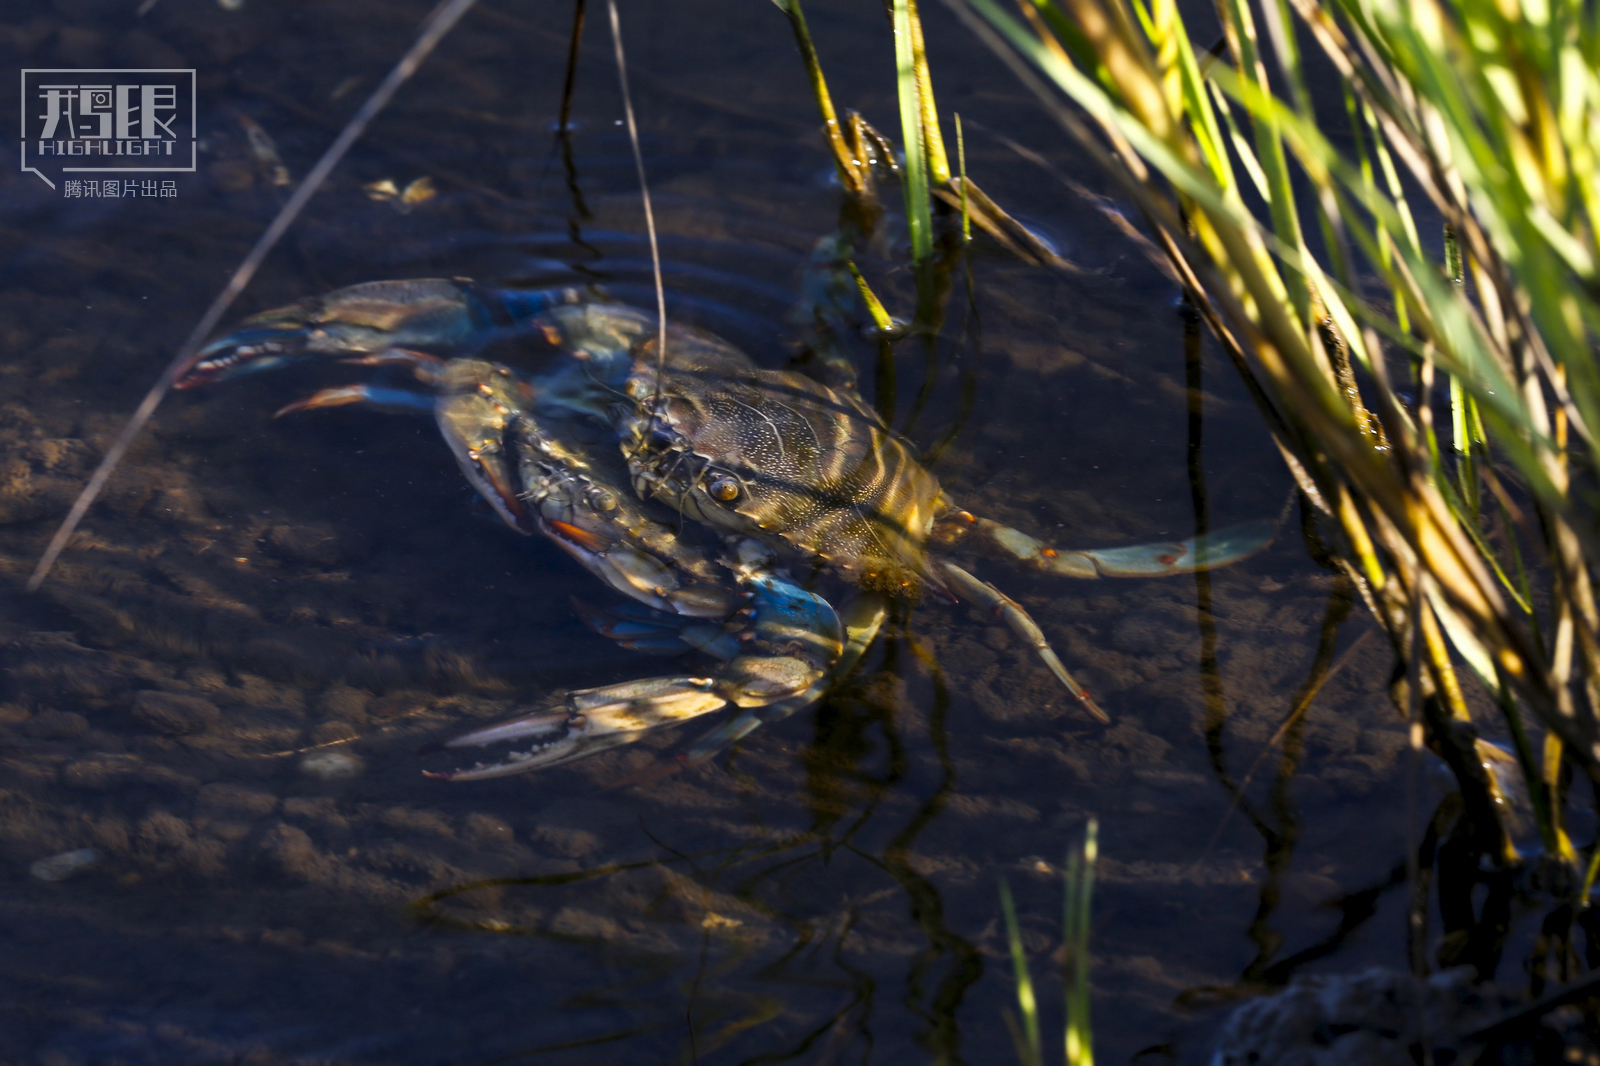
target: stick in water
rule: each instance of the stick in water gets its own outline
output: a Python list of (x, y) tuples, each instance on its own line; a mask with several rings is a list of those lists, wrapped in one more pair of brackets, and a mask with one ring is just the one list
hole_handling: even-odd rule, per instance
[(620, 20), (616, 0), (608, 0), (608, 10), (627, 128), (629, 135), (642, 198), (653, 269), (658, 311), (657, 377), (651, 411), (652, 418), (658, 413), (666, 338), (666, 313), (663, 276), (656, 230), (628, 81), (620, 25)]
[(25, 586), (30, 592), (39, 589), (92, 503), (96, 500), (139, 432), (144, 427), (171, 386), (190, 366), (200, 347), (256, 273), (257, 269), (344, 155), (405, 81), (411, 77), (444, 36), (477, 0), (448, 0), (435, 9), (412, 46), (354, 116), (294, 192), (253, 247), (119, 433), (50, 542)]

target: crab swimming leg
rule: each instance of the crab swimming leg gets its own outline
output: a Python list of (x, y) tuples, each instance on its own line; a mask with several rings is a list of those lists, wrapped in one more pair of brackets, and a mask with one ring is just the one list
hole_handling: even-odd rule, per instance
[(636, 741), (651, 731), (728, 707), (761, 708), (802, 696), (810, 703), (821, 695), (819, 684), (840, 660), (844, 647), (839, 618), (825, 600), (801, 589), (773, 565), (767, 549), (755, 541), (743, 541), (728, 565), (750, 598), (740, 615), (745, 623), (740, 632), (741, 652), (710, 677), (666, 676), (571, 692), (557, 698), (554, 707), (428, 746), (428, 750), (483, 746), (504, 742), (531, 742), (531, 746), (494, 762), (427, 776), (453, 780), (479, 780), (549, 767)]
[(1054, 575), (1078, 578), (1121, 577), (1157, 577), (1217, 568), (1237, 562), (1268, 546), (1277, 532), (1276, 520), (1258, 520), (1224, 527), (1207, 534), (1202, 545), (1198, 538), (1105, 549), (1059, 550), (1019, 530), (963, 510), (951, 510), (938, 517), (929, 541), (947, 546), (971, 546)]

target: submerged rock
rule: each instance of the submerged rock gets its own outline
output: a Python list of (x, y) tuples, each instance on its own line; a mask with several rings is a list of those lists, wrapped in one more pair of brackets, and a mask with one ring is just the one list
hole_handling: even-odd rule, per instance
[(139, 692), (133, 702), (132, 716), (139, 722), (158, 733), (175, 736), (202, 733), (221, 718), (221, 713), (216, 705), (202, 698), (152, 690)]
[(308, 776), (324, 780), (330, 780), (353, 777), (363, 772), (364, 765), (360, 759), (352, 755), (337, 751), (327, 750), (314, 752), (303, 757), (300, 762), (301, 771)]
[(1269, 1063), (1273, 1066), (1411, 1066), (1423, 1056), (1451, 1052), (1452, 1058), (1435, 1061), (1461, 1061), (1464, 1036), (1504, 1006), (1504, 997), (1492, 986), (1474, 986), (1472, 968), (1455, 969), (1423, 979), (1379, 966), (1355, 974), (1298, 976), (1282, 993), (1252, 1001), (1238, 1008), (1225, 1023), (1210, 1066), (1243, 1066)]
[(65, 852), (39, 860), (30, 865), (29, 872), (33, 878), (47, 882), (58, 882), (66, 880), (93, 867), (99, 863), (101, 857), (99, 851), (93, 848), (83, 848)]

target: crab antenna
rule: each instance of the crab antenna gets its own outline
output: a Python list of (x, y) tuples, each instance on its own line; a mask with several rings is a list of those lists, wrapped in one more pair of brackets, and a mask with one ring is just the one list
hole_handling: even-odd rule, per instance
[(626, 63), (620, 28), (620, 19), (616, 0), (607, 0), (610, 25), (626, 121), (640, 188), (651, 255), (658, 314), (658, 329), (657, 374), (650, 412), (653, 421), (659, 409), (666, 339), (666, 311), (662, 268), (651, 202), (627, 76)]
[(45, 580), (90, 506), (94, 503), (132, 443), (176, 379), (193, 364), (197, 351), (256, 273), (257, 269), (366, 127), (457, 22), (474, 4), (476, 0), (449, 0), (435, 9), (413, 44), (349, 122), (304, 179), (260, 237), (132, 415), (128, 419), (54, 535), (27, 582), (27, 591), (36, 591)]

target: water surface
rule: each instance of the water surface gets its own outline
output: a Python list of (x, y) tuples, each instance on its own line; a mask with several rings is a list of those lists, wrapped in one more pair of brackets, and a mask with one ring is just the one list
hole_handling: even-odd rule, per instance
[[(0, 714), (0, 1058), (25, 1064), (162, 1063), (820, 1062), (1012, 1062), (1003, 1014), (1013, 1004), (997, 891), (1003, 877), (1016, 892), (1049, 1032), (1059, 1031), (1060, 858), (1093, 814), (1103, 847), (1093, 936), (1096, 1043), (1106, 1063), (1199, 1055), (1207, 1027), (1238, 984), (1400, 958), (1399, 893), (1375, 893), (1377, 913), (1345, 938), (1333, 900), (1383, 883), (1404, 852), (1402, 732), (1384, 693), (1389, 655), (1358, 610), (1337, 634), (1323, 620), (1343, 602), (1290, 518), (1270, 550), (1210, 577), (1067, 584), (988, 564), (983, 572), (1024, 604), (1115, 720), (1096, 726), (995, 618), (931, 601), (902, 618), (842, 689), (814, 710), (757, 733), (716, 764), (641, 787), (621, 783), (684, 740), (674, 735), (538, 775), (461, 786), (423, 780), (418, 745), (536, 703), (547, 694), (676, 668), (620, 650), (581, 627), (568, 600), (608, 595), (549, 544), (516, 536), (478, 508), (428, 421), (348, 409), (272, 421), (277, 406), (361, 371), (316, 365), (171, 397), (38, 596), (16, 591), (100, 451), (282, 200), (251, 162), (239, 113), (266, 128), (298, 178), (400, 52), (429, 4), (249, 4), (238, 13), (196, 0), (163, 0), (141, 19), (125, 1), (10, 5), (0, 20), (0, 55), (16, 66), (197, 68), (203, 157), (174, 200), (73, 201), (0, 164), (0, 442), (0, 631), (6, 675)], [(903, 346), (895, 374), (897, 424), (920, 446), (955, 435), (934, 469), (967, 507), (1076, 548), (1183, 537), (1196, 529), (1191, 392), (1176, 290), (1097, 212), (986, 131), (1012, 136), (1092, 188), (1105, 188), (1011, 80), (934, 4), (926, 14), (941, 107), (967, 119), (969, 170), (990, 193), (1060, 246), (1081, 273), (1030, 268), (981, 243), (973, 256), (978, 331), (959, 293), (924, 405), (910, 418), (930, 370), (918, 348)], [(590, 12), (567, 167), (554, 134), (566, 48), (567, 6), (485, 2), (465, 20), (343, 165), (237, 307), (239, 315), (374, 277), (459, 276), (546, 283), (589, 277), (647, 303), (648, 254), (603, 21)], [(800, 270), (839, 207), (789, 28), (772, 5), (683, 2), (623, 7), (674, 315), (717, 329), (773, 367), (790, 358)], [(1213, 525), (1279, 514), (1290, 484), (1230, 367), (1207, 346), (1200, 401), (1205, 504)], [(876, 5), (812, 2), (807, 9), (837, 99), (894, 132), (891, 37)], [(440, 194), (408, 215), (367, 198), (361, 185), (429, 175)], [(913, 289), (892, 243), (863, 263), (894, 310), (908, 314)], [(1339, 665), (1300, 726), (1278, 737), (1322, 640)], [(59, 884), (29, 877), (35, 860), (82, 846), (100, 850), (98, 867)], [(353, 775), (323, 780), (303, 770), (311, 751), (351, 756)], [(418, 914), (429, 894), (498, 878), (449, 898)]]

